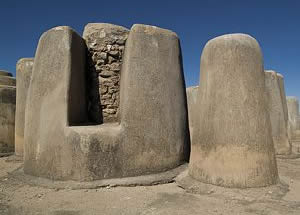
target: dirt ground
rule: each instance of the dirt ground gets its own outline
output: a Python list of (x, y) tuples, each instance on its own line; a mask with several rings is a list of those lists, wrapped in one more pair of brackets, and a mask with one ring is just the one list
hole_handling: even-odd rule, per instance
[(250, 189), (233, 189), (221, 188), (210, 185), (204, 186), (205, 189), (196, 191), (192, 189), (188, 190), (183, 189), (179, 184), (175, 182), (161, 185), (149, 186), (123, 187), (111, 187), (95, 189), (82, 189), (78, 190), (66, 189), (52, 189), (29, 185), (13, 177), (10, 173), (18, 168), (23, 164), (19, 161), (13, 161), (8, 157), (4, 158), (0, 158), (0, 214), (19, 215), (98, 215), (104, 214), (127, 215), (133, 215), (137, 214), (144, 215), (156, 214), (167, 215), (197, 214), (210, 215), (246, 215), (250, 214), (263, 215), (300, 215), (300, 159), (278, 159), (278, 165), (280, 177), (282, 184), (268, 188)]

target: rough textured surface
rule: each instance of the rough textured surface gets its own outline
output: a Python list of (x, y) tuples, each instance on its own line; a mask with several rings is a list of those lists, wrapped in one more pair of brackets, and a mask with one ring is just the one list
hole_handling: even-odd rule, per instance
[(117, 122), (119, 113), (119, 104), (120, 98), (119, 94), (120, 88), (120, 73), (123, 59), (122, 59), (126, 41), (128, 37), (129, 30), (123, 27), (105, 23), (91, 23), (86, 25), (83, 34), (83, 38), (85, 39), (88, 49), (88, 69), (89, 103), (89, 116), (91, 120), (98, 123), (105, 122)]
[(191, 140), (192, 141), (193, 134), (193, 130), (195, 122), (195, 117), (197, 113), (199, 108), (197, 105), (198, 100), (197, 98), (198, 94), (199, 86), (193, 86), (186, 89), (187, 98), (188, 114), (189, 124), (189, 128)]
[(290, 137), (294, 139), (297, 133), (297, 123), (299, 116), (299, 103), (298, 98), (290, 96), (288, 97), (287, 98), (288, 113), (289, 121)]
[(161, 171), (177, 166), (188, 158), (189, 148), (189, 140), (187, 108), (185, 86), (182, 65), (181, 51), (178, 36), (173, 32), (153, 26), (141, 25), (136, 24), (131, 29), (125, 48), (124, 62), (122, 67), (121, 90), (121, 126), (125, 130), (122, 136), (122, 143), (124, 146), (124, 153), (126, 158), (123, 162), (124, 168), (130, 173), (135, 175), (147, 172)]
[(202, 182), (221, 186), (242, 188), (251, 187), (261, 187), (270, 185), (278, 182), (278, 175), (274, 147), (271, 134), (271, 124), (265, 100), (265, 84), (262, 54), (259, 45), (255, 39), (245, 34), (229, 34), (210, 40), (206, 45), (202, 53), (200, 66), (201, 68), (200, 83), (198, 95), (200, 108), (196, 117), (196, 124), (193, 133), (189, 170), (189, 174), (194, 178)]
[(24, 133), (25, 117), (25, 113), (27, 94), (28, 88), (29, 88), (32, 71), (34, 59), (32, 58), (23, 58), (18, 61), (18, 62), (16, 66), (16, 76), (17, 80), (16, 101), (15, 127), (15, 154), (19, 156), (23, 156), (24, 146), (23, 148), (24, 142)]
[(25, 115), (24, 156), (24, 171), (29, 174), (53, 178), (64, 178), (69, 175), (78, 173), (77, 169), (81, 169), (77, 166), (77, 162), (81, 159), (76, 157), (72, 154), (75, 149), (80, 150), (80, 146), (76, 145), (77, 142), (69, 143), (65, 135), (65, 130), (67, 126), (76, 124), (87, 121), (85, 97), (85, 53), (86, 49), (84, 41), (78, 34), (68, 27), (63, 26), (54, 28), (46, 32), (41, 36), (35, 56), (35, 58), (30, 86), (28, 92)]
[(268, 110), (270, 116), (272, 131), (272, 136), (276, 154), (281, 154), (287, 155), (291, 153), (291, 147), (290, 143), (288, 139), (288, 132), (285, 117), (282, 98), (279, 81), (277, 77), (277, 72), (270, 70), (265, 70), (265, 78), (266, 90), (268, 98), (267, 100)]
[(6, 153), (13, 152), (14, 150), (14, 142), (15, 122), (15, 113), (16, 95), (15, 80), (10, 73), (4, 71), (0, 71), (0, 153)]
[(201, 186), (192, 186), (185, 190), (176, 183), (172, 183), (152, 186), (116, 187), (111, 186), (88, 189), (73, 190), (72, 187), (66, 186), (61, 189), (57, 188), (53, 189), (37, 186), (29, 185), (22, 180), (15, 179), (10, 173), (21, 166), (22, 163), (8, 162), (8, 158), (0, 158), (0, 214), (11, 215), (93, 215), (97, 214), (118, 215), (215, 215), (300, 215), (300, 159), (278, 159), (278, 164), (280, 179), (286, 184), (283, 186), (276, 185), (264, 188), (238, 189), (219, 187), (198, 182)]
[(279, 73), (277, 73), (277, 76), (279, 84), (281, 97), (283, 106), (284, 116), (286, 122), (286, 126), (288, 129), (288, 110), (286, 96), (285, 90), (284, 79), (283, 75), (282, 75)]
[(58, 189), (64, 189), (67, 187), (72, 190), (83, 189), (93, 189), (109, 187), (118, 187), (147, 186), (170, 183), (174, 181), (175, 177), (176, 177), (180, 174), (187, 169), (187, 164), (184, 164), (178, 167), (161, 173), (144, 175), (133, 177), (115, 178), (90, 181), (86, 182), (82, 181), (54, 181), (50, 179), (36, 177), (24, 174), (23, 169), (19, 168), (11, 173), (11, 176), (17, 180), (19, 180), (33, 186), (39, 186), (47, 188)]
[(179, 41), (175, 33), (152, 26), (134, 25), (127, 39), (122, 70), (120, 108), (120, 117), (121, 123), (106, 123), (94, 126), (78, 125), (87, 122), (87, 108), (85, 102), (85, 46), (84, 42), (77, 34), (67, 27), (57, 27), (43, 34), (38, 45), (28, 97), (25, 122), (25, 155), (24, 172), (32, 175), (61, 180), (90, 181), (100, 179), (127, 177), (162, 172), (173, 168), (183, 163), (187, 157), (189, 140), (187, 116), (186, 98)]

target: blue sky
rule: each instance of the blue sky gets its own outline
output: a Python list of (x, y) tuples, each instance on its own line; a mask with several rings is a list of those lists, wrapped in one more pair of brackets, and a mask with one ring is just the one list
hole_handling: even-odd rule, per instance
[(154, 25), (172, 30), (180, 36), (183, 53), (185, 76), (187, 86), (199, 84), (199, 72), (200, 56), (205, 43), (209, 40), (217, 36), (228, 33), (248, 33), (257, 39), (261, 46), (264, 55), (265, 69), (272, 69), (284, 75), (287, 95), (292, 95), (300, 98), (300, 1), (296, 0), (247, 0), (202, 0), (186, 1), (153, 0), (149, 1), (135, 0), (130, 1), (108, 0), (75, 0), (71, 1), (59, 0), (29, 0), (25, 1), (19, 0), (2, 0), (0, 4), (0, 24), (1, 28), (0, 39), (0, 68), (15, 73), (15, 65), (19, 58), (34, 56), (35, 51), (39, 37), (45, 31), (55, 26), (62, 25), (68, 25), (81, 34), (85, 25), (90, 22), (106, 22), (121, 25), (129, 28), (136, 23), (140, 23)]

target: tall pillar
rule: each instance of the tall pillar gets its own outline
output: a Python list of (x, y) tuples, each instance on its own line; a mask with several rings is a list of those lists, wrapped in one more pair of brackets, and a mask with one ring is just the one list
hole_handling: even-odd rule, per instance
[(249, 35), (241, 34), (230, 34), (218, 37), (211, 40), (206, 44), (202, 53), (200, 66), (201, 70), (200, 77), (200, 83), (198, 95), (199, 101), (198, 113), (192, 139), (191, 154), (189, 169), (189, 175), (202, 182), (227, 187), (235, 187), (239, 188), (254, 187), (261, 187), (277, 183), (278, 179), (278, 174), (274, 147), (271, 134), (271, 125), (265, 100), (265, 83), (263, 62), (263, 58), (260, 47), (256, 40)]
[[(186, 89), (187, 99), (188, 113), (189, 125), (190, 137), (192, 138), (193, 134), (194, 125), (195, 123), (196, 114), (198, 114), (198, 100), (197, 98), (198, 94), (199, 86), (194, 86)], [(191, 138), (191, 142), (192, 140)]]
[(28, 88), (29, 88), (32, 71), (34, 59), (32, 58), (23, 58), (18, 61), (18, 62), (16, 66), (16, 76), (18, 84), (17, 83), (16, 102), (16, 106), (15, 127), (15, 154), (18, 156), (23, 156), (24, 146), (24, 137), (25, 113), (27, 96)]
[(289, 126), (291, 134), (291, 138), (295, 138), (297, 129), (297, 123), (299, 116), (299, 102), (298, 98), (292, 96), (288, 96), (287, 99), (288, 112), (289, 122)]
[(271, 70), (265, 70), (265, 81), (266, 85), (267, 101), (268, 111), (270, 116), (272, 131), (272, 136), (276, 154), (283, 155), (287, 155), (291, 153), (291, 146), (288, 139), (288, 135), (284, 111), (279, 82), (276, 72)]

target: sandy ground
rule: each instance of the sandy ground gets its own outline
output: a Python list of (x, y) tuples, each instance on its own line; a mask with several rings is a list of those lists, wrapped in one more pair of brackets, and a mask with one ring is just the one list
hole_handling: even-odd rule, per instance
[(14, 178), (9, 173), (20, 167), (23, 163), (7, 158), (0, 158), (0, 214), (20, 215), (24, 214), (29, 215), (91, 215), (114, 214), (119, 215), (126, 214), (130, 215), (139, 214), (143, 215), (158, 214), (164, 215), (189, 214), (218, 215), (256, 214), (261, 215), (300, 215), (300, 159), (278, 159), (278, 165), (282, 186), (276, 186), (275, 188), (247, 189), (240, 190), (236, 189), (219, 188), (212, 186), (202, 192), (193, 192), (184, 190), (176, 183), (171, 183), (162, 185), (129, 187), (111, 187), (95, 189), (83, 189), (79, 190), (63, 189), (52, 189), (29, 185)]

